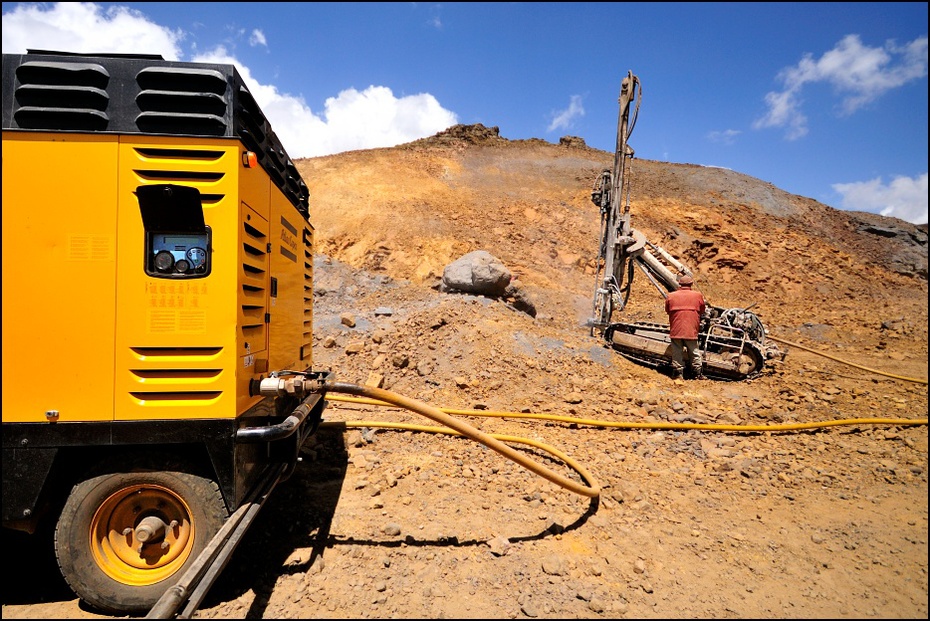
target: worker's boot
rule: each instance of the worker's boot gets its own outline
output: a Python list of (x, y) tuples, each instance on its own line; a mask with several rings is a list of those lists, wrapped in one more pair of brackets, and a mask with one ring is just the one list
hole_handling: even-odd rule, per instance
[(685, 378), (684, 377), (684, 372), (683, 368), (673, 368), (672, 370), (672, 374), (671, 376), (673, 380), (677, 380)]
[(703, 374), (701, 369), (699, 368), (697, 369), (693, 369), (692, 372), (692, 379), (699, 380), (703, 380), (707, 378), (703, 375)]

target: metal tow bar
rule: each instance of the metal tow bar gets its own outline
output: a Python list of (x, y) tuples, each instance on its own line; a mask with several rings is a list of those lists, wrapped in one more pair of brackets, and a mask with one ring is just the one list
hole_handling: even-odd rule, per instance
[(264, 478), (249, 497), (228, 519), (193, 564), (179, 581), (167, 590), (155, 604), (145, 618), (152, 619), (191, 618), (230, 559), (236, 548), (256, 517), (259, 511), (281, 478), (287, 466), (286, 464), (278, 464), (267, 472)]
[[(191, 618), (230, 559), (233, 553), (275, 487), (289, 472), (293, 464), (280, 463), (269, 467), (242, 505), (233, 513), (179, 581), (163, 594), (147, 614), (146, 619)], [(322, 398), (322, 393), (313, 392), (304, 399), (285, 420), (275, 425), (237, 429), (236, 443), (265, 443), (283, 439), (295, 434), (302, 428), (307, 417), (316, 410)], [(310, 432), (317, 427), (315, 422)]]

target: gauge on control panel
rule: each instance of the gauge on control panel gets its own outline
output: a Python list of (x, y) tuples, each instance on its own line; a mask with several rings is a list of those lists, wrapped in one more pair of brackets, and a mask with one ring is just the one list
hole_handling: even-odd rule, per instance
[(206, 252), (203, 248), (197, 247), (190, 247), (186, 253), (186, 258), (189, 262), (192, 269), (197, 270), (201, 269), (205, 265), (206, 259)]
[(187, 273), (190, 269), (190, 263), (185, 259), (181, 259), (176, 262), (175, 267), (176, 271), (183, 274)]
[(154, 264), (156, 269), (160, 272), (169, 272), (174, 266), (175, 262), (173, 254), (167, 250), (161, 250), (154, 256)]

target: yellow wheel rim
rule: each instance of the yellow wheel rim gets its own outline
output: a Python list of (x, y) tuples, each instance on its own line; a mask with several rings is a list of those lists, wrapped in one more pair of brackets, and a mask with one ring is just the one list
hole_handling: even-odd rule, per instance
[[(90, 525), (90, 546), (97, 565), (112, 579), (131, 586), (144, 586), (159, 582), (175, 574), (189, 558), (193, 550), (195, 530), (189, 507), (180, 496), (168, 488), (156, 485), (133, 485), (114, 493), (101, 503)], [(143, 543), (137, 536), (137, 529), (143, 519), (155, 517), (167, 525), (162, 534)]]

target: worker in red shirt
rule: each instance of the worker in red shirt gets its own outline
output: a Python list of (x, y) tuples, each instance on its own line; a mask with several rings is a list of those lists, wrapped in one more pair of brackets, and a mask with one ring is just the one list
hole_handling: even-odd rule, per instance
[(666, 296), (665, 309), (669, 317), (672, 358), (673, 376), (677, 380), (684, 376), (684, 352), (687, 351), (693, 378), (704, 379), (702, 353), (698, 346), (698, 336), (701, 318), (706, 309), (706, 303), (702, 293), (691, 289), (694, 281), (690, 275), (684, 274), (678, 278), (679, 289)]

